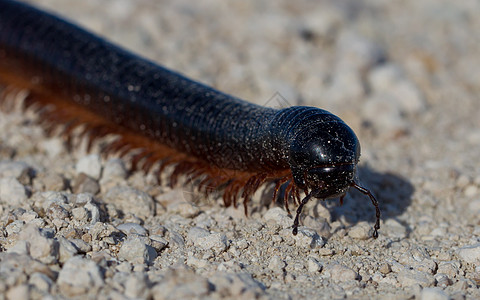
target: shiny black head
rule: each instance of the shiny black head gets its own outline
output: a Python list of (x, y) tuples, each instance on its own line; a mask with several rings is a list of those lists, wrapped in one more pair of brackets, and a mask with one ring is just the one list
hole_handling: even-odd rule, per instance
[(289, 163), (295, 183), (299, 188), (312, 190), (315, 191), (315, 197), (324, 199), (336, 197), (344, 195), (354, 180), (356, 168), (360, 155), (360, 146), (357, 138), (353, 131), (342, 121), (338, 118), (328, 113), (328, 115), (317, 115), (316, 118), (308, 120), (310, 124), (304, 125), (290, 142), (290, 146)]

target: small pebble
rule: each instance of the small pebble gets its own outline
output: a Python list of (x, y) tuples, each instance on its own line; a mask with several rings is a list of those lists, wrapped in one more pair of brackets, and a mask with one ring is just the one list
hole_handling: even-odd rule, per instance
[(20, 206), (25, 203), (28, 197), (27, 192), (24, 186), (16, 179), (12, 177), (5, 178), (0, 178), (0, 204), (7, 204), (13, 206)]
[[(318, 235), (316, 231), (303, 227), (299, 227), (297, 235), (293, 236), (294, 240), (295, 240), (297, 245), (301, 247), (314, 249), (317, 248), (322, 248), (326, 244), (326, 240), (322, 237)], [(289, 228), (282, 230), (281, 235), (288, 239), (292, 234), (292, 230), (290, 226)]]
[(451, 285), (452, 282), (451, 281), (446, 274), (440, 274), (438, 273), (435, 275), (436, 285), (439, 287), (445, 288), (446, 287), (450, 285)]
[(371, 225), (366, 222), (360, 222), (357, 224), (348, 231), (348, 235), (354, 239), (363, 240), (369, 239), (371, 236), (369, 233), (371, 229)]
[(57, 157), (64, 152), (65, 152), (64, 140), (60, 137), (52, 137), (54, 138), (50, 138), (40, 141), (39, 146), (39, 148), (45, 152), (48, 156), (50, 158), (55, 158)]
[(463, 174), (459, 176), (456, 181), (456, 186), (463, 189), (464, 188), (470, 183), (470, 178), (464, 174)]
[(460, 266), (461, 266), (459, 261), (447, 261), (445, 262), (440, 262), (438, 266), (437, 273), (444, 274), (451, 278), (454, 278), (458, 274)]
[(387, 137), (394, 137), (403, 134), (409, 130), (409, 124), (402, 115), (401, 104), (396, 101), (393, 96), (384, 94), (374, 94), (362, 107), (362, 113), (379, 133), (381, 135)]
[(198, 206), (190, 202), (182, 201), (178, 201), (176, 202), (172, 202), (169, 206), (168, 204), (167, 209), (170, 213), (175, 214), (177, 214), (185, 218), (193, 218), (197, 216), (200, 212), (200, 210)]
[(75, 166), (76, 171), (78, 174), (83, 173), (92, 178), (96, 180), (100, 179), (102, 168), (100, 156), (97, 154), (91, 154), (81, 158), (78, 160), (76, 165)]
[(44, 191), (61, 191), (65, 189), (66, 187), (66, 183), (64, 177), (56, 173), (48, 172), (42, 172), (37, 174), (34, 180), (34, 186), (37, 190)]
[(25, 185), (29, 184), (32, 174), (33, 176), (34, 170), (28, 164), (24, 162), (14, 161), (10, 161), (0, 161), (0, 178), (5, 178), (12, 177), (16, 179), (21, 183)]
[(476, 244), (465, 246), (458, 249), (458, 256), (463, 260), (466, 262), (480, 264), (480, 243), (476, 243)]
[(166, 239), (159, 235), (150, 235), (149, 237), (151, 240), (151, 246), (158, 252), (159, 252), (165, 248), (169, 243)]
[(222, 296), (227, 297), (245, 299), (254, 299), (261, 295), (265, 288), (262, 283), (259, 282), (254, 279), (251, 274), (245, 272), (237, 273), (228, 273), (218, 272), (213, 276), (209, 278), (209, 279), (216, 289)]
[(470, 211), (474, 213), (480, 214), (480, 199), (475, 199), (471, 201), (468, 206)]
[(437, 287), (433, 287), (431, 288), (424, 288), (421, 293), (420, 298), (422, 300), (448, 300), (449, 298), (448, 294), (446, 293), (441, 289)]
[(22, 230), (19, 234), (19, 241), (27, 241), (28, 245), (29, 253), (33, 258), (37, 259), (43, 263), (50, 264), (54, 263), (57, 261), (59, 253), (58, 250), (58, 242), (53, 239), (45, 237), (41, 232), (39, 228), (31, 224), (27, 224)]
[(87, 210), (83, 207), (77, 207), (72, 209), (72, 215), (74, 218), (75, 219), (79, 221), (84, 220), (86, 219), (88, 215), (87, 214)]
[(210, 233), (205, 230), (199, 230), (202, 228), (195, 227), (190, 230), (188, 235), (188, 239), (192, 241), (194, 245), (206, 250), (210, 249), (215, 251), (216, 253), (220, 253), (226, 251), (228, 247), (228, 240), (225, 234), (221, 233)]
[(43, 292), (49, 292), (51, 288), (54, 283), (49, 277), (42, 273), (36, 272), (31, 275), (29, 279), (29, 284), (33, 285), (34, 286), (38, 289)]
[(199, 238), (207, 237), (210, 233), (208, 230), (200, 227), (192, 227), (189, 231), (187, 236), (187, 240), (191, 241), (194, 245)]
[(286, 264), (279, 256), (275, 255), (271, 257), (268, 266), (268, 268), (273, 271), (273, 272), (278, 274), (282, 274)]
[(144, 264), (151, 265), (157, 256), (157, 253), (155, 249), (149, 245), (147, 245), (145, 239), (137, 235), (131, 234), (127, 238), (123, 243), (118, 254), (118, 259), (125, 260), (133, 264)]
[(203, 259), (199, 259), (191, 255), (190, 254), (187, 258), (186, 264), (189, 266), (191, 266), (197, 268), (204, 268), (208, 266), (208, 261)]
[(146, 218), (154, 214), (154, 202), (151, 196), (146, 193), (133, 188), (127, 187), (119, 186), (110, 189), (105, 194), (103, 199), (106, 203), (110, 203), (116, 206), (125, 213), (131, 213), (135, 215), (140, 218)]
[(25, 284), (20, 284), (9, 289), (6, 293), (6, 299), (12, 300), (17, 299), (30, 299), (30, 286)]
[(322, 274), (325, 274), (325, 276), (329, 277), (334, 281), (339, 282), (343, 282), (353, 280), (357, 280), (359, 279), (359, 275), (353, 270), (341, 264), (335, 263), (330, 263), (324, 266)]
[(73, 192), (77, 194), (84, 193), (89, 193), (93, 195), (97, 194), (100, 190), (100, 186), (98, 182), (94, 179), (84, 173), (79, 173), (79, 175), (73, 180), (72, 187)]
[(91, 220), (90, 224), (94, 224), (100, 221), (100, 211), (98, 207), (94, 202), (90, 201), (91, 202), (87, 202), (84, 206), (85, 209), (89, 212)]
[(12, 247), (7, 250), (10, 253), (15, 253), (20, 254), (29, 255), (29, 243), (26, 241), (19, 240), (21, 241), (17, 241)]
[(66, 261), (58, 275), (57, 283), (61, 291), (66, 295), (70, 297), (78, 296), (84, 294), (88, 291), (91, 292), (104, 284), (103, 276), (98, 266), (93, 261), (82, 258), (79, 256), (75, 256)]
[(128, 277), (125, 283), (125, 296), (126, 296), (132, 299), (144, 299), (148, 298), (148, 293), (149, 293), (147, 276), (148, 275), (137, 272), (138, 273), (130, 274)]
[(179, 299), (198, 299), (205, 298), (214, 287), (210, 283), (207, 278), (196, 274), (192, 271), (180, 269), (181, 270), (172, 270), (166, 274), (165, 279), (157, 283), (151, 290), (154, 300)]
[(477, 195), (478, 195), (479, 190), (477, 186), (475, 185), (469, 185), (465, 188), (464, 193), (464, 195), (469, 198), (473, 197)]
[(315, 218), (309, 215), (307, 216), (306, 216), (303, 223), (305, 226), (314, 230), (322, 237), (323, 237), (327, 238), (331, 236), (331, 227), (329, 223), (323, 218)]
[(457, 291), (462, 292), (468, 289), (469, 285), (469, 283), (465, 280), (460, 280), (458, 281), (452, 285), (452, 289), (453, 291)]
[(410, 287), (415, 285), (419, 285), (425, 288), (426, 287), (430, 287), (435, 285), (435, 279), (433, 275), (423, 272), (416, 271), (412, 270), (406, 270), (401, 272), (397, 275), (397, 279), (399, 283), (402, 287)]
[(309, 272), (312, 273), (317, 273), (321, 271), (323, 267), (318, 261), (318, 260), (312, 257), (310, 257), (308, 258), (307, 267)]
[(81, 239), (71, 239), (70, 241), (76, 248), (81, 253), (86, 253), (91, 251), (92, 249), (91, 245), (87, 242)]
[(146, 236), (147, 234), (147, 230), (140, 225), (135, 223), (124, 223), (117, 226), (117, 229), (123, 232), (128, 235), (130, 234), (134, 234), (142, 236)]
[(59, 260), (62, 264), (68, 260), (78, 254), (78, 247), (73, 243), (64, 237), (58, 237), (57, 239), (59, 243)]
[(321, 248), (317, 250), (317, 253), (322, 256), (331, 256), (336, 252), (332, 249), (326, 248)]
[(283, 209), (279, 207), (275, 207), (270, 209), (265, 213), (263, 217), (265, 221), (272, 220), (283, 227), (284, 228), (291, 227), (293, 220), (289, 217), (287, 212)]
[(107, 180), (120, 179), (124, 179), (127, 177), (128, 173), (126, 168), (122, 160), (120, 159), (109, 159), (105, 164), (102, 174), (102, 180)]
[(404, 239), (407, 235), (407, 228), (402, 224), (393, 218), (389, 218), (382, 224), (382, 228), (385, 228), (385, 231), (388, 236), (392, 238), (400, 239)]
[(392, 271), (391, 267), (388, 263), (385, 263), (381, 264), (381, 265), (379, 269), (380, 273), (384, 274), (385, 275), (391, 272)]

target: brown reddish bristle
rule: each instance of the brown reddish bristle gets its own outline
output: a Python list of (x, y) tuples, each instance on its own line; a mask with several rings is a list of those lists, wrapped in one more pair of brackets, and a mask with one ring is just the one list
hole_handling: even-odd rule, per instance
[(175, 186), (178, 182), (180, 176), (186, 176), (193, 180), (199, 179), (199, 190), (207, 195), (217, 189), (223, 188), (223, 198), (225, 206), (233, 205), (237, 208), (239, 197), (243, 198), (246, 214), (248, 202), (261, 185), (268, 181), (277, 181), (274, 193), (274, 200), (281, 185), (290, 181), (286, 189), (284, 199), (285, 205), (288, 211), (288, 198), (291, 194), (297, 197), (298, 191), (293, 183), (289, 170), (276, 171), (271, 173), (241, 171), (215, 167), (200, 159), (189, 156), (136, 132), (114, 123), (84, 107), (68, 99), (61, 97), (59, 93), (49, 90), (45, 86), (32, 85), (29, 81), (10, 74), (0, 67), (0, 84), (6, 87), (1, 96), (2, 108), (9, 112), (23, 94), (23, 109), (34, 111), (37, 115), (37, 121), (44, 129), (47, 135), (59, 135), (65, 138), (67, 148), (72, 149), (74, 140), (86, 139), (86, 147), (89, 152), (92, 148), (94, 143), (110, 135), (117, 136), (101, 146), (101, 155), (106, 156), (115, 154), (121, 157), (129, 156), (130, 165), (132, 170), (142, 170), (148, 173), (157, 163), (159, 166), (155, 173), (160, 181), (160, 176), (167, 166), (173, 166), (173, 170), (170, 176), (170, 185)]

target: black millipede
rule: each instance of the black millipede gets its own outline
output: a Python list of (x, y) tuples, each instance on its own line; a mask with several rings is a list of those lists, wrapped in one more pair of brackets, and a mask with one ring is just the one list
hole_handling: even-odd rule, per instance
[[(274, 201), (281, 186), (286, 186), (283, 198), (288, 212), (288, 202), (291, 198), (298, 206), (293, 226), (293, 234), (297, 234), (300, 214), (304, 205), (312, 198), (324, 199), (338, 197), (342, 200), (351, 186), (369, 197), (376, 210), (376, 220), (372, 237), (377, 237), (380, 226), (380, 212), (378, 203), (372, 193), (355, 182), (356, 167), (360, 156), (360, 144), (354, 132), (338, 117), (320, 108), (300, 106), (278, 109), (259, 106), (223, 93), (135, 55), (91, 33), (56, 16), (15, 1), (0, 0), (0, 84), (6, 87), (4, 94), (13, 88), (30, 91), (23, 103), (25, 107), (35, 109), (44, 128), (49, 132), (60, 129), (62, 135), (68, 139), (79, 126), (91, 145), (95, 141), (113, 133), (118, 137), (104, 146), (101, 153), (118, 153), (121, 157), (134, 152), (131, 156), (132, 168), (150, 171), (155, 164), (158, 175), (168, 166), (173, 167), (169, 182), (174, 185), (181, 174), (199, 181), (199, 189), (207, 192), (211, 189), (221, 189), (225, 206), (234, 205), (242, 198), (246, 213), (248, 200), (263, 183), (274, 182)], [(306, 195), (301, 201), (300, 192)]]

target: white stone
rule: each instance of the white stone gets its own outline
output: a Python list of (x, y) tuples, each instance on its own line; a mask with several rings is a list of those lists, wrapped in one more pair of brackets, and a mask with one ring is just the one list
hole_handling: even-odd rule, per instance
[(369, 234), (371, 227), (367, 222), (360, 222), (354, 226), (348, 231), (348, 235), (354, 239), (363, 240), (369, 239), (372, 236)]
[(441, 288), (435, 287), (431, 287), (433, 288), (424, 288), (421, 293), (420, 298), (422, 300), (448, 300), (449, 298), (448, 294), (444, 292)]
[(29, 294), (30, 296), (30, 288), (28, 285), (24, 284), (19, 284), (9, 289), (6, 293), (6, 299), (10, 300), (19, 299), (30, 299)]
[(274, 272), (279, 274), (283, 273), (284, 267), (285, 269), (286, 263), (277, 255), (275, 255), (271, 257), (268, 265), (268, 268)]
[(128, 173), (126, 168), (122, 160), (120, 159), (109, 159), (105, 164), (102, 174), (102, 180), (110, 180), (118, 178), (119, 179), (124, 179), (127, 177)]
[(25, 203), (28, 198), (26, 189), (18, 180), (12, 177), (7, 177), (5, 178), (0, 178), (0, 203), (9, 205), (14, 206), (20, 206)]
[(321, 248), (325, 245), (326, 241), (323, 237), (319, 236), (317, 232), (311, 229), (303, 227), (299, 227), (297, 235), (293, 235), (291, 225), (287, 228), (283, 229), (280, 233), (283, 237), (288, 238), (286, 239), (293, 237), (297, 245), (306, 248), (310, 248), (312, 249), (317, 248)]
[(148, 297), (149, 290), (147, 285), (147, 281), (146, 274), (138, 273), (133, 273), (135, 274), (130, 274), (125, 283), (125, 296), (129, 297), (131, 299), (147, 299)]
[(147, 234), (147, 232), (145, 228), (138, 224), (129, 222), (131, 223), (124, 223), (117, 226), (117, 229), (128, 235), (133, 234), (131, 233), (136, 234), (142, 236), (146, 236)]
[(402, 114), (402, 109), (401, 105), (394, 96), (386, 93), (378, 93), (372, 95), (365, 103), (362, 107), (362, 115), (366, 117), (373, 125), (376, 130), (381, 134), (385, 136), (394, 136), (397, 134), (407, 131), (409, 126)]
[(19, 234), (18, 241), (27, 241), (28, 245), (29, 252), (32, 257), (44, 263), (48, 264), (55, 263), (58, 257), (58, 245), (56, 241), (52, 239), (46, 237), (41, 233), (39, 228), (31, 224), (27, 224), (22, 230)]
[(208, 230), (200, 227), (192, 227), (189, 231), (187, 235), (187, 240), (194, 244), (196, 243), (199, 238), (202, 238), (207, 236), (211, 233)]
[(16, 220), (7, 225), (5, 229), (7, 233), (9, 236), (20, 232), (24, 226), (25, 225), (24, 221), (18, 220)]
[(166, 239), (159, 235), (150, 235), (151, 245), (151, 246), (157, 250), (157, 252), (163, 250), (169, 243)]
[(239, 299), (254, 299), (256, 294), (262, 292), (265, 288), (261, 283), (252, 278), (251, 274), (245, 272), (239, 273), (234, 273), (218, 272), (208, 279), (215, 286), (215, 290), (217, 291), (222, 295), (228, 295), (232, 298)]
[(87, 210), (83, 207), (77, 207), (72, 209), (72, 215), (75, 220), (82, 221), (86, 221), (88, 214), (87, 215)]
[(307, 264), (308, 270), (311, 273), (317, 273), (321, 271), (323, 267), (318, 261), (318, 260), (312, 257), (309, 257), (308, 260)]
[(29, 280), (29, 284), (33, 285), (34, 286), (41, 291), (45, 292), (49, 292), (53, 283), (53, 282), (49, 277), (42, 273), (38, 272), (31, 274)]
[(341, 31), (337, 40), (337, 44), (338, 52), (340, 56), (338, 60), (340, 64), (345, 65), (344, 69), (349, 69), (359, 71), (369, 69), (385, 58), (385, 54), (384, 50), (380, 45), (369, 39), (363, 36), (359, 33), (349, 29)]
[(90, 224), (95, 224), (100, 221), (100, 211), (98, 207), (94, 202), (90, 201), (84, 205), (84, 207), (90, 214), (91, 219)]
[(58, 157), (61, 153), (65, 151), (64, 143), (66, 142), (61, 138), (59, 137), (54, 137), (56, 138), (51, 138), (40, 141), (39, 146), (39, 148), (45, 152), (48, 156), (49, 158), (53, 158)]
[(82, 258), (78, 256), (75, 256), (66, 261), (58, 275), (57, 283), (63, 293), (69, 296), (77, 296), (85, 293), (89, 291), (97, 289), (104, 284), (103, 276), (98, 266), (93, 261)]
[(154, 214), (154, 202), (151, 196), (144, 192), (137, 190), (133, 188), (122, 186), (118, 186), (112, 188), (108, 190), (103, 199), (107, 203), (111, 203), (117, 207), (125, 213), (130, 213), (140, 218), (146, 218)]
[(425, 288), (426, 287), (430, 287), (435, 285), (435, 280), (434, 276), (428, 273), (411, 270), (403, 270), (397, 275), (397, 279), (399, 283), (402, 287), (408, 287), (412, 286), (419, 285)]
[(58, 237), (57, 239), (59, 243), (59, 261), (62, 263), (66, 262), (69, 259), (75, 256), (78, 252), (77, 247), (70, 241), (63, 237)]
[(200, 212), (200, 210), (198, 206), (191, 202), (185, 201), (175, 201), (177, 202), (173, 202), (167, 206), (167, 211), (168, 211), (173, 214), (177, 214), (185, 218), (193, 218), (197, 216)]
[(336, 263), (332, 263), (325, 265), (325, 266), (322, 273), (329, 277), (334, 281), (341, 282), (356, 280), (359, 278), (358, 273), (353, 270), (352, 269), (340, 264)]
[(13, 246), (6, 251), (9, 253), (13, 253), (29, 255), (29, 243), (26, 241), (20, 240), (16, 242), (14, 246)]
[(149, 245), (145, 243), (149, 241), (145, 238), (137, 235), (131, 234), (127, 238), (123, 243), (118, 254), (118, 258), (124, 260), (128, 261), (133, 264), (146, 264), (151, 265), (158, 255), (155, 249)]
[(165, 277), (150, 289), (154, 300), (181, 299), (201, 299), (206, 297), (211, 289), (211, 285), (206, 277), (194, 273), (193, 271), (181, 269), (179, 270), (170, 270)]
[(225, 234), (221, 233), (213, 233), (206, 236), (197, 238), (194, 243), (194, 245), (206, 250), (210, 249), (216, 252), (216, 253), (220, 253), (226, 251), (228, 247), (228, 240)]
[(458, 249), (458, 255), (462, 260), (467, 262), (470, 263), (474, 263), (478, 265), (480, 265), (480, 243), (476, 243), (476, 244), (465, 246)]
[(97, 154), (90, 154), (79, 159), (75, 167), (77, 173), (83, 173), (97, 180), (99, 179), (101, 174), (102, 168), (100, 156)]
[(272, 220), (283, 227), (284, 228), (291, 227), (293, 223), (292, 224), (293, 221), (291, 217), (289, 217), (287, 212), (283, 209), (279, 207), (275, 207), (270, 209), (265, 213), (263, 217), (265, 221)]
[(423, 111), (426, 106), (425, 102), (418, 89), (412, 82), (411, 83), (397, 65), (388, 62), (387, 64), (379, 65), (370, 72), (368, 78), (371, 86), (374, 92), (382, 94), (385, 93), (394, 97), (399, 104), (402, 110), (407, 113), (417, 113)]
[(196, 258), (195, 256), (191, 255), (190, 254), (187, 258), (186, 264), (189, 266), (191, 266), (197, 268), (204, 268), (208, 265), (208, 261), (203, 259)]
[(24, 162), (12, 161), (0, 161), (0, 178), (12, 177), (18, 179), (31, 170), (30, 166)]
[(399, 222), (392, 218), (388, 218), (382, 226), (386, 235), (390, 237), (401, 239), (405, 238), (407, 235), (407, 228)]
[(84, 253), (86, 253), (92, 250), (92, 249), (91, 245), (81, 239), (76, 238), (68, 240), (77, 248), (79, 252)]

